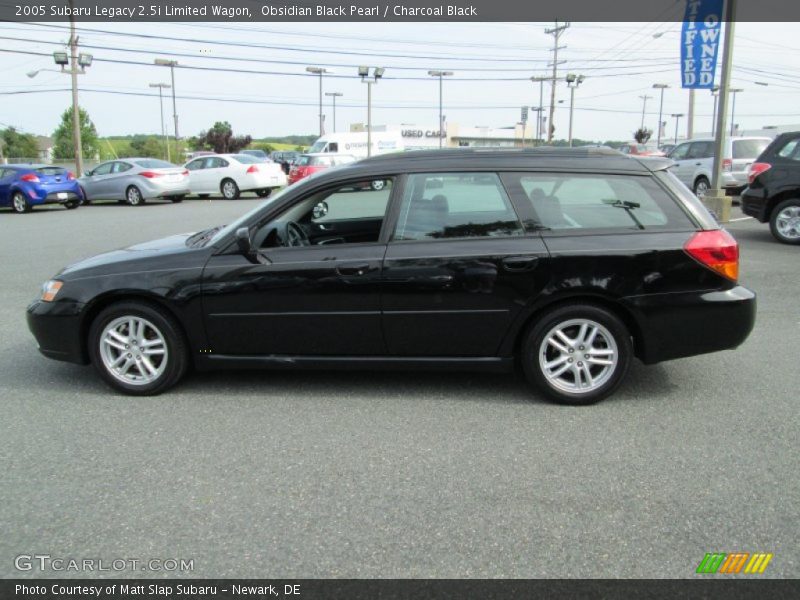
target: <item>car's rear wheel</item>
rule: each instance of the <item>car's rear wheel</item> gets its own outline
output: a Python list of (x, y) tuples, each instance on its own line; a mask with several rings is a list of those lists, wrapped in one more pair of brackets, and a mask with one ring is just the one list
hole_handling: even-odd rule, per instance
[(126, 193), (126, 200), (129, 205), (134, 206), (138, 206), (144, 204), (144, 198), (141, 193), (141, 192), (137, 187), (132, 185), (127, 188)]
[(237, 184), (231, 179), (226, 179), (221, 182), (220, 189), (222, 194), (225, 199), (232, 200), (236, 199), (240, 196), (240, 191)]
[(177, 196), (172, 196), (168, 198), (174, 203), (180, 203), (185, 199), (185, 195), (175, 195)]
[(102, 311), (92, 323), (88, 339), (91, 361), (105, 381), (116, 390), (130, 395), (153, 395), (158, 394), (173, 386), (184, 374), (188, 365), (188, 349), (179, 326), (175, 320), (160, 309), (145, 302), (129, 301), (111, 305)]
[(694, 191), (695, 195), (699, 198), (703, 198), (707, 194), (710, 187), (709, 181), (706, 177), (702, 176), (695, 181), (694, 187)]
[(546, 313), (533, 324), (525, 335), (522, 346), (522, 366), (528, 381), (550, 399), (563, 404), (578, 405), (588, 405), (599, 401), (611, 394), (621, 383), (629, 367), (633, 349), (630, 334), (623, 322), (611, 312), (598, 306), (589, 304), (568, 304), (556, 308)]
[(773, 235), (778, 241), (788, 244), (800, 244), (800, 199), (795, 198), (784, 201), (778, 204), (771, 213), (770, 222), (770, 228)]
[(69, 210), (77, 208), (80, 204), (80, 200), (71, 200), (64, 203), (65, 208)]
[(263, 189), (259, 190), (256, 191), (257, 196), (263, 198), (269, 197), (271, 195), (272, 189), (268, 188), (267, 189)]
[(30, 204), (25, 196), (22, 192), (16, 191), (12, 196), (12, 208), (16, 214), (21, 214), (30, 212), (32, 208)]

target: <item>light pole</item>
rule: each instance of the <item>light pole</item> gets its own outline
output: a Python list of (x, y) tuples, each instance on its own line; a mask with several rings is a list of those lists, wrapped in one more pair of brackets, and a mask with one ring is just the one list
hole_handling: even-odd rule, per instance
[(685, 114), (681, 113), (677, 113), (675, 114), (671, 114), (672, 117), (676, 119), (675, 124), (675, 134), (674, 143), (677, 144), (678, 136), (678, 129), (679, 119)]
[(660, 148), (661, 144), (662, 116), (663, 112), (663, 108), (664, 90), (670, 87), (666, 84), (660, 84), (656, 83), (658, 84), (653, 84), (653, 89), (660, 89), (660, 103), (658, 123), (657, 148)]
[(171, 85), (164, 83), (149, 83), (150, 88), (159, 88), (160, 111), (161, 129), (161, 134), (163, 138), (166, 149), (166, 160), (171, 163), (171, 158), (169, 145), (164, 122), (163, 103), (163, 89), (170, 89)]
[(317, 74), (319, 77), (319, 134), (321, 138), (324, 134), (324, 123), (323, 108), (322, 104), (323, 100), (323, 74), (330, 73), (327, 69), (320, 67), (306, 66), (306, 71), (313, 74)]
[(366, 83), (368, 91), (367, 122), (367, 132), (368, 136), (367, 143), (367, 154), (369, 158), (371, 155), (371, 125), (371, 89), (373, 84), (377, 84), (378, 80), (382, 77), (385, 71), (385, 68), (373, 68), (373, 74), (370, 78), (370, 67), (366, 66), (360, 66), (358, 69), (358, 74), (361, 78), (362, 83)]
[(642, 114), (641, 129), (644, 129), (644, 125), (647, 100), (652, 98), (653, 97), (648, 95), (643, 95), (638, 97), (643, 100), (643, 107)]
[(178, 66), (178, 62), (174, 60), (162, 59), (155, 59), (153, 64), (160, 66), (168, 66), (170, 69), (173, 110), (174, 130), (174, 135), (176, 147), (176, 158), (179, 151), (178, 148), (179, 130), (178, 121), (178, 117), (176, 105), (176, 100), (175, 81), (174, 68)]
[(716, 134), (716, 125), (717, 105), (719, 93), (719, 86), (714, 86), (710, 91), (713, 98), (713, 104), (712, 125), (711, 134), (713, 138)]
[(428, 75), (434, 77), (438, 77), (439, 81), (439, 147), (442, 148), (443, 140), (442, 142), (443, 132), (443, 107), (442, 103), (443, 93), (443, 78), (449, 76), (453, 76), (454, 73), (450, 71), (434, 70), (428, 71)]
[(732, 99), (731, 122), (730, 136), (734, 136), (735, 128), (736, 130), (735, 119), (735, 110), (736, 94), (745, 90), (738, 88), (732, 88), (734, 89), (729, 89), (729, 93), (733, 94)]
[(549, 77), (537, 76), (531, 77), (531, 81), (535, 83), (538, 82), (540, 85), (539, 104), (537, 110), (537, 144), (542, 139), (543, 119), (543, 87), (544, 81), (549, 80)]
[(570, 89), (570, 104), (569, 127), (569, 146), (572, 147), (573, 143), (573, 123), (574, 101), (574, 97), (575, 89), (581, 84), (584, 79), (584, 75), (576, 75), (571, 73), (566, 76), (567, 85)]
[(336, 98), (344, 95), (338, 92), (326, 92), (325, 95), (332, 98), (332, 113), (333, 119), (332, 128), (332, 132), (335, 133), (336, 129)]

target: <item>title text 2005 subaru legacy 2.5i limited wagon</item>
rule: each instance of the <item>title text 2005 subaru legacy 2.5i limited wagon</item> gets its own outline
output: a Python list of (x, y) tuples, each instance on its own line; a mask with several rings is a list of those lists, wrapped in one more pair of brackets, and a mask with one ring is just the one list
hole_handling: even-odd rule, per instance
[(689, 191), (668, 172), (669, 160), (629, 157), (607, 149), (500, 151), (463, 149), (383, 155), (324, 172), (288, 188), (229, 225), (134, 246), (73, 264), (44, 285), (41, 298), (28, 307), (28, 322), (45, 356), (83, 364), (91, 362), (114, 389), (133, 394), (158, 394), (176, 383), (189, 368), (273, 367), (294, 368), (445, 368), (511, 370), (518, 363), (531, 383), (552, 400), (585, 405), (611, 394), (623, 379), (634, 355), (646, 364), (736, 347), (746, 339), (754, 324), (755, 294), (737, 284), (738, 246)]

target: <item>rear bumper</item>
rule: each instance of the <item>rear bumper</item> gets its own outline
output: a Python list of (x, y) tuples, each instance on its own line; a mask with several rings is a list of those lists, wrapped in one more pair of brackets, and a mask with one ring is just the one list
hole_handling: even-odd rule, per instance
[(765, 197), (764, 190), (754, 190), (747, 188), (741, 195), (741, 209), (743, 213), (754, 218), (763, 223), (769, 221), (768, 204), (768, 199)]
[(635, 316), (639, 329), (637, 354), (644, 363), (649, 364), (679, 358), (736, 348), (746, 340), (754, 326), (756, 313), (756, 294), (743, 286), (737, 286), (729, 290), (692, 293), (658, 294), (625, 298), (623, 302)]
[(72, 201), (81, 201), (83, 196), (79, 186), (74, 184), (64, 185), (33, 186), (25, 187), (23, 191), (27, 197), (30, 204), (35, 205), (64, 203)]
[(54, 302), (45, 302), (37, 300), (28, 306), (26, 315), (28, 326), (38, 344), (40, 352), (45, 356), (52, 359), (81, 364), (88, 364), (89, 360), (81, 339), (81, 315), (84, 307), (82, 303), (68, 301)]

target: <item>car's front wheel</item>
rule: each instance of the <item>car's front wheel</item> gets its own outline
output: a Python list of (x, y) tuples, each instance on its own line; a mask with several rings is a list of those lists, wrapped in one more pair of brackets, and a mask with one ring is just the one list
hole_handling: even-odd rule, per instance
[(134, 206), (138, 206), (144, 203), (144, 199), (140, 191), (137, 187), (132, 185), (127, 188), (126, 193), (126, 200), (129, 205)]
[(69, 210), (77, 208), (80, 204), (80, 200), (71, 200), (64, 203), (64, 207)]
[(177, 195), (175, 196), (170, 196), (169, 199), (174, 203), (180, 203), (185, 199), (185, 195)]
[(568, 304), (556, 308), (546, 313), (533, 324), (525, 335), (522, 346), (522, 364), (527, 380), (550, 399), (560, 403), (574, 405), (587, 405), (597, 402), (611, 394), (621, 383), (629, 367), (633, 349), (630, 334), (623, 322), (615, 315), (606, 309), (590, 304)]
[(265, 189), (257, 190), (256, 193), (258, 197), (262, 198), (266, 198), (270, 196), (272, 191), (272, 189), (268, 188)]
[(15, 213), (20, 214), (30, 212), (32, 207), (25, 196), (22, 192), (16, 191), (12, 196), (12, 207)]
[(173, 318), (160, 309), (146, 302), (130, 301), (111, 305), (102, 311), (93, 322), (90, 328), (88, 342), (91, 361), (105, 381), (116, 390), (130, 395), (153, 395), (161, 393), (176, 384), (186, 371), (189, 361), (187, 346), (179, 326)]
[(778, 204), (772, 212), (770, 219), (770, 228), (773, 235), (778, 241), (788, 244), (800, 244), (800, 199), (795, 198), (784, 201)]
[(224, 179), (221, 184), (221, 192), (224, 198), (228, 200), (233, 200), (238, 198), (240, 194), (239, 188), (235, 181), (228, 179)]

